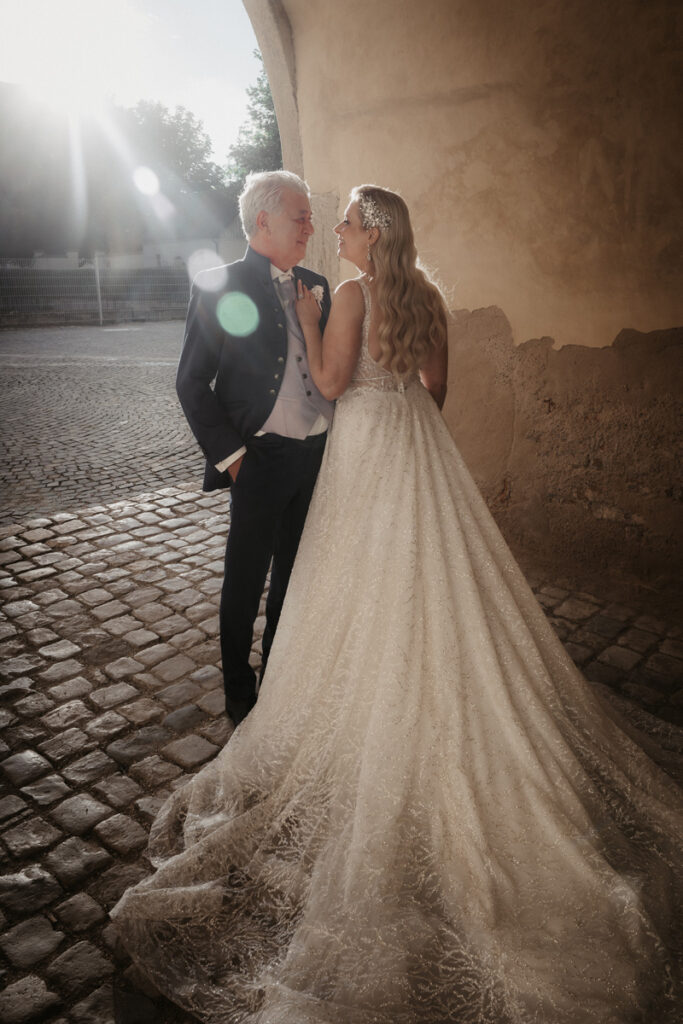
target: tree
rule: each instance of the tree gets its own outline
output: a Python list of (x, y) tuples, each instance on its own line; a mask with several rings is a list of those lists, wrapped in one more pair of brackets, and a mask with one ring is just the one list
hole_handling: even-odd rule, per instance
[(230, 149), (226, 173), (230, 182), (239, 186), (239, 192), (249, 172), (282, 169), (282, 149), (272, 95), (260, 52), (256, 49), (253, 54), (260, 62), (261, 68), (255, 85), (246, 89), (249, 100), (247, 107), (249, 119), (239, 130), (237, 142)]

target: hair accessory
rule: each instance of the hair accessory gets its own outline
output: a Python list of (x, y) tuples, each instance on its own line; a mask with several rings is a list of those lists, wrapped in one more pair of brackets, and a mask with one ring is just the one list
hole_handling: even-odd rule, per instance
[(368, 229), (372, 227), (377, 227), (383, 230), (387, 229), (392, 223), (391, 215), (381, 209), (374, 198), (362, 192), (358, 197), (359, 209), (362, 225), (364, 229)]

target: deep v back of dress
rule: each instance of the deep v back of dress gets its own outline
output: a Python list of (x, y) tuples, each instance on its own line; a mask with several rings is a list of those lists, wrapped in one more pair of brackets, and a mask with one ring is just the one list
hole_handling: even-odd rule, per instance
[[(679, 789), (651, 760), (658, 753), (583, 679), (555, 635), (502, 538), (427, 391), (415, 377), (405, 386), (372, 359), (367, 348), (371, 296), (361, 280), (367, 305), (359, 360), (351, 385), (339, 403), (258, 703), (219, 756), (167, 802), (153, 826), (150, 847), (158, 872), (125, 895), (114, 913), (126, 946), (164, 992), (208, 1023), (229, 1024), (671, 1024), (678, 1018), (675, 952), (681, 950), (681, 863), (683, 812)], [(658, 736), (672, 759), (680, 736), (673, 729)]]

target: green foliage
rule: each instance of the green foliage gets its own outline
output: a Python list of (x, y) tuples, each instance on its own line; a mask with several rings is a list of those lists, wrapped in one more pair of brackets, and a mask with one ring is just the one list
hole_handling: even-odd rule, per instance
[(237, 143), (231, 147), (226, 172), (229, 180), (239, 186), (239, 192), (249, 172), (282, 169), (282, 149), (272, 95), (260, 52), (255, 49), (254, 56), (262, 63), (255, 85), (246, 89), (249, 100), (247, 107), (249, 119), (239, 130)]
[[(241, 127), (237, 143), (230, 149), (230, 162), (224, 169), (211, 160), (211, 141), (199, 119), (182, 106), (172, 111), (159, 102), (140, 101), (132, 109), (111, 105), (103, 118), (76, 121), (65, 113), (52, 112), (19, 87), (0, 84), (0, 229), (0, 256), (31, 256), (35, 250), (50, 253), (78, 250), (84, 256), (95, 250), (130, 252), (138, 250), (145, 241), (216, 236), (237, 217), (237, 199), (247, 172), (282, 167), (280, 143), (270, 88), (262, 65), (256, 84), (248, 89), (248, 121)], [(153, 170), (160, 181), (160, 194), (153, 197), (142, 195), (134, 185), (133, 172), (142, 165)]]

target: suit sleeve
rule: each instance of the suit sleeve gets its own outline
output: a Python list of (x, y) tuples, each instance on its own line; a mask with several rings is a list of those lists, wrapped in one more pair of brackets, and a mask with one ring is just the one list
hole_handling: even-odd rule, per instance
[(216, 315), (216, 293), (202, 290), (195, 281), (192, 287), (187, 317), (184, 341), (176, 378), (176, 389), (182, 407), (192, 431), (208, 461), (214, 466), (231, 456), (243, 446), (243, 439), (231, 423), (212, 386), (219, 367), (223, 333)]

